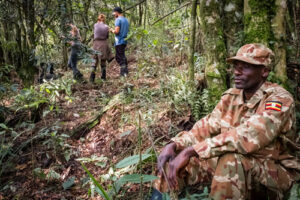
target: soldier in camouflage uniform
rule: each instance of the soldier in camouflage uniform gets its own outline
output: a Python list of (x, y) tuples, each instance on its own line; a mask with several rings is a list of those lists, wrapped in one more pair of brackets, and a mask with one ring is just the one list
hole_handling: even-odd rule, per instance
[(268, 75), (271, 69), (274, 55), (270, 49), (261, 44), (247, 44), (239, 49), (236, 56), (226, 60), (233, 65), (235, 87), (226, 91), (212, 113), (198, 121), (190, 131), (179, 133), (162, 151), (158, 159), (159, 178), (154, 184), (156, 189), (151, 199), (160, 199), (162, 195), (156, 191), (167, 192), (171, 190), (179, 191), (186, 185), (193, 185), (199, 183), (211, 183), (210, 198), (215, 199), (249, 199), (251, 188), (255, 183), (259, 183), (276, 192), (278, 199), (283, 198), (283, 193), (289, 189), (294, 181), (299, 178), (298, 174), (300, 167), (298, 160), (291, 154), (295, 135), (295, 107), (292, 95), (280, 86), (266, 81)]

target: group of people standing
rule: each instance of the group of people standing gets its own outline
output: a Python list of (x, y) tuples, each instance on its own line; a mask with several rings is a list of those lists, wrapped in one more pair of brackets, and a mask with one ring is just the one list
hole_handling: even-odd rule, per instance
[[(123, 16), (123, 10), (119, 7), (115, 7), (113, 11), (113, 15), (115, 18), (115, 28), (110, 28), (106, 23), (106, 17), (103, 13), (98, 16), (97, 22), (94, 26), (93, 37), (93, 49), (101, 53), (94, 55), (94, 61), (92, 67), (92, 71), (90, 75), (90, 83), (95, 81), (97, 67), (100, 62), (101, 70), (101, 79), (106, 81), (106, 64), (111, 62), (115, 58), (117, 62), (120, 66), (120, 75), (126, 77), (128, 74), (128, 64), (127, 59), (125, 55), (125, 51), (127, 43), (126, 39), (129, 29), (129, 23), (127, 19)], [(69, 60), (68, 65), (73, 71), (73, 78), (79, 80), (83, 78), (82, 73), (78, 70), (77, 66), (77, 62), (79, 58), (81, 42), (80, 43), (81, 37), (78, 28), (74, 25), (70, 24), (71, 30), (70, 32), (71, 36), (71, 42), (70, 40), (71, 48), (71, 52)], [(115, 35), (115, 43), (114, 43), (116, 55), (114, 56), (112, 53), (110, 45), (108, 40), (110, 31)]]

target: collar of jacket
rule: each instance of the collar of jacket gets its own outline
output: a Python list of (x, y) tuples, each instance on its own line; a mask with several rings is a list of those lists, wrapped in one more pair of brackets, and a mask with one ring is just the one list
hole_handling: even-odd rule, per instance
[(262, 85), (255, 93), (247, 102), (244, 102), (243, 91), (244, 90), (239, 89), (235, 89), (234, 93), (239, 95), (238, 96), (237, 105), (246, 104), (247, 107), (251, 109), (255, 107), (263, 98), (266, 93), (268, 93), (265, 91), (269, 88), (267, 87), (268, 83), (266, 82), (262, 84)]

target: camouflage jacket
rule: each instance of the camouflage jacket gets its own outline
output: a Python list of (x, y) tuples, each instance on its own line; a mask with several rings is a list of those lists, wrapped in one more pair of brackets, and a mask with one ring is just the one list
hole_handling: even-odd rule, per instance
[(285, 166), (291, 168), (298, 168), (300, 171), (300, 165), (292, 154), (293, 141), (295, 141), (295, 107), (292, 95), (284, 89), (276, 84), (265, 82), (247, 102), (244, 102), (243, 94), (243, 90), (233, 88), (226, 91), (212, 113), (203, 118), (196, 123), (191, 130), (182, 132), (172, 139), (176, 144), (179, 150), (191, 145), (201, 158), (205, 159), (222, 155), (227, 152), (235, 152), (249, 156), (253, 156), (259, 159), (272, 159), (280, 161)]

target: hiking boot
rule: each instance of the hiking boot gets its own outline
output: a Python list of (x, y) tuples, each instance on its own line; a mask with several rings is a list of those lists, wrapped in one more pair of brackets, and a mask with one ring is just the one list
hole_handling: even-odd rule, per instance
[(150, 200), (162, 200), (163, 198), (162, 193), (157, 190), (158, 189), (153, 188), (152, 195)]
[(100, 70), (102, 71), (101, 78), (102, 80), (106, 80), (106, 69), (102, 69), (104, 70)]
[(80, 82), (83, 82), (84, 83), (83, 75), (79, 72), (74, 76), (74, 79)]
[(95, 75), (96, 77), (95, 72), (91, 72), (90, 77), (90, 79), (89, 79), (91, 83), (94, 83), (95, 79)]
[(122, 66), (121, 65), (120, 74), (122, 76), (127, 77), (128, 75), (128, 69), (126, 65)]

